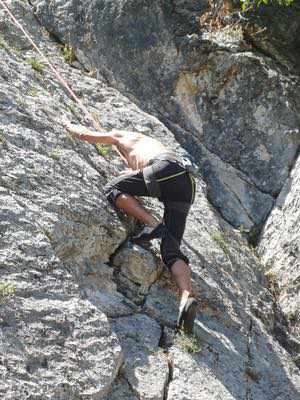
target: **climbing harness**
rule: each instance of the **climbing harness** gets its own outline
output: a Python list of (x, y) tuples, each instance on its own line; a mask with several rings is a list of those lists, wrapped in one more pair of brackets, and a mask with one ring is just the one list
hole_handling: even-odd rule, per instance
[[(189, 160), (177, 157), (172, 153), (165, 153), (160, 155), (159, 155), (154, 159), (149, 161), (149, 165), (143, 169), (143, 177), (148, 190), (151, 196), (159, 198), (161, 197), (161, 192), (160, 188), (159, 183), (176, 177), (181, 175), (188, 174), (191, 181), (193, 193), (192, 194), (192, 204), (195, 197), (195, 182), (196, 170), (193, 163)], [(175, 162), (181, 166), (185, 170), (162, 178), (156, 178), (153, 165), (157, 161), (166, 161)], [(169, 202), (170, 208), (179, 210), (183, 212), (188, 212), (190, 207), (190, 203), (180, 202)]]
[(161, 191), (153, 169), (153, 165), (149, 165), (142, 170), (143, 176), (145, 183), (150, 195), (154, 197), (160, 198), (161, 196)]

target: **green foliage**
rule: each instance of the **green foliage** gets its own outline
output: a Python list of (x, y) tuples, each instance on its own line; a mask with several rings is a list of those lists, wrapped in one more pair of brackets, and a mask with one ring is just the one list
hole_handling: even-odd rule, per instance
[(246, 231), (244, 226), (242, 225), (241, 224), (238, 228), (239, 231), (241, 235), (245, 233)]
[(20, 95), (16, 100), (16, 104), (21, 108), (25, 109), (27, 105), (26, 100), (25, 102), (24, 97), (20, 97)]
[(299, 369), (300, 367), (300, 355), (299, 354), (295, 356), (292, 358), (292, 359)]
[(265, 275), (269, 283), (273, 283), (277, 282), (277, 275), (275, 271), (270, 270), (266, 272)]
[(3, 145), (6, 141), (6, 140), (3, 134), (4, 133), (3, 129), (0, 129), (0, 144)]
[(216, 231), (212, 234), (212, 238), (219, 246), (227, 256), (229, 255), (229, 251), (228, 246), (224, 233), (223, 233), (219, 231)]
[(38, 94), (38, 92), (36, 88), (32, 87), (27, 91), (27, 95), (31, 97), (36, 97)]
[(182, 331), (181, 331), (176, 335), (175, 340), (175, 344), (179, 347), (180, 347), (182, 351), (193, 354), (201, 352), (203, 344), (203, 343), (197, 336), (193, 335), (187, 335)]
[(21, 48), (14, 46), (16, 47), (12, 47), (13, 52), (18, 56), (21, 54), (22, 50)]
[(64, 45), (61, 50), (62, 55), (65, 61), (70, 64), (76, 60), (75, 52), (73, 47), (69, 45)]
[(60, 148), (56, 148), (52, 150), (49, 154), (49, 155), (53, 160), (57, 161), (59, 160), (61, 156), (61, 152)]
[(258, 244), (259, 239), (260, 235), (261, 226), (253, 226), (250, 230), (248, 234), (248, 241), (249, 245), (256, 247)]
[(67, 105), (68, 110), (75, 116), (77, 116), (76, 110), (74, 106), (72, 104), (68, 104), (70, 105)]
[(69, 131), (68, 133), (67, 131), (66, 136), (71, 142), (74, 142), (74, 139), (71, 133)]
[(293, 311), (295, 312), (288, 312), (286, 316), (288, 321), (291, 325), (295, 325), (299, 322), (298, 317), (298, 316), (297, 312)]
[(10, 296), (14, 294), (15, 290), (15, 287), (7, 283), (0, 283), (0, 305), (3, 305)]
[(97, 150), (100, 155), (104, 157), (108, 155), (110, 150), (109, 147), (102, 145), (99, 143), (98, 143), (95, 145)]
[(274, 295), (272, 296), (277, 297), (280, 293), (280, 291), (278, 283), (278, 277), (275, 271), (270, 270), (265, 273), (265, 277), (267, 278), (269, 290)]
[(251, 8), (257, 8), (263, 5), (274, 5), (289, 6), (295, 1), (293, 0), (240, 0), (240, 2), (242, 6), (242, 10), (244, 11)]
[(32, 67), (36, 72), (41, 73), (42, 73), (44, 69), (44, 65), (41, 62), (34, 58), (30, 58), (26, 60), (26, 63)]
[(47, 237), (50, 242), (54, 241), (53, 240), (53, 234), (50, 229), (46, 228), (43, 228), (42, 231), (43, 234)]
[(0, 48), (6, 49), (7, 47), (7, 46), (4, 35), (1, 33), (0, 34)]

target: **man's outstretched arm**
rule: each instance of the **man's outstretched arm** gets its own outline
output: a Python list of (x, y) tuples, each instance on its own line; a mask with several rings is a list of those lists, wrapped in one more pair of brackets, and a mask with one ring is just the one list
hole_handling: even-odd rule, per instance
[(90, 130), (83, 126), (70, 123), (71, 122), (64, 118), (63, 123), (67, 130), (71, 132), (76, 138), (87, 141), (90, 143), (100, 143), (112, 145), (116, 145), (117, 143), (117, 139), (114, 134), (113, 132), (109, 133), (103, 133), (95, 131)]

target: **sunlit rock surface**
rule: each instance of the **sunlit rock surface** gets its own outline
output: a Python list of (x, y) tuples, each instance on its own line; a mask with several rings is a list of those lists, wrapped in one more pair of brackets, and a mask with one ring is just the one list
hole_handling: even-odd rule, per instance
[[(138, 7), (133, 0), (119, 1), (97, 1), (86, 5), (85, 1), (53, 1), (35, 0), (34, 4), (37, 17), (49, 30), (63, 41), (73, 45), (80, 60), (88, 68), (94, 68), (112, 84), (124, 93), (129, 94), (146, 110), (160, 117), (200, 165), (209, 188), (209, 199), (217, 207), (224, 218), (236, 227), (242, 226), (248, 230), (264, 222), (294, 163), (299, 143), (299, 111), (300, 102), (299, 79), (270, 55), (257, 51), (240, 25), (233, 21), (223, 28), (219, 20), (219, 29), (205, 21), (203, 11), (215, 13), (220, 2), (216, 1), (214, 11), (206, 7), (207, 1), (170, 1), (156, 2), (140, 1)], [(297, 28), (293, 25), (290, 41), (297, 38)]]
[[(190, 258), (194, 294), (200, 302), (194, 337), (178, 341), (174, 336), (174, 326), (177, 316), (178, 294), (169, 274), (157, 259), (158, 245), (147, 251), (130, 247), (127, 240), (132, 228), (126, 219), (108, 206), (103, 190), (104, 184), (122, 170), (117, 154), (72, 139), (61, 125), (63, 113), (81, 123), (87, 123), (82, 112), (55, 80), (49, 69), (9, 22), (5, 13), (0, 10), (0, 112), (0, 370), (0, 395), (4, 400), (43, 399), (73, 400), (77, 399), (134, 400), (221, 399), (297, 400), (300, 392), (300, 376), (296, 361), (300, 350), (290, 346), (289, 328), (281, 318), (280, 305), (286, 305), (268, 285), (264, 265), (246, 239), (245, 231), (264, 219), (273, 204), (273, 181), (286, 183), (287, 172), (295, 156), (298, 138), (294, 128), (298, 117), (294, 81), (281, 79), (282, 71), (277, 69), (269, 79), (279, 101), (270, 99), (272, 120), (265, 122), (263, 104), (268, 95), (263, 86), (261, 95), (255, 94), (239, 72), (232, 74), (220, 99), (220, 111), (211, 106), (213, 116), (235, 114), (237, 120), (249, 105), (247, 117), (241, 123), (249, 123), (254, 136), (249, 149), (246, 141), (233, 146), (233, 136), (228, 136), (228, 148), (222, 157), (216, 150), (224, 138), (206, 136), (207, 144), (198, 134), (202, 128), (205, 133), (212, 132), (213, 123), (201, 124), (211, 113), (204, 107), (186, 117), (199, 131), (186, 129), (183, 105), (189, 104), (180, 91), (184, 84), (182, 69), (192, 48), (181, 47), (177, 64), (173, 61), (177, 50), (170, 30), (172, 15), (180, 26), (184, 16), (195, 15), (203, 9), (194, 2), (174, 2), (177, 8), (174, 15), (167, 1), (162, 6), (142, 1), (140, 10), (130, 1), (117, 2), (99, 1), (90, 3), (60, 0), (51, 2), (34, 1), (38, 17), (64, 41), (76, 40), (82, 44), (80, 60), (69, 65), (62, 55), (60, 46), (34, 18), (32, 8), (25, 2), (11, 1), (7, 2), (52, 62), (105, 129), (116, 128), (139, 131), (162, 141), (178, 154), (184, 154), (189, 149), (201, 166), (196, 199), (188, 219), (182, 250)], [(163, 98), (167, 85), (164, 79), (160, 90), (157, 84), (160, 74), (170, 78), (169, 90), (178, 87), (174, 104), (179, 104), (180, 112), (176, 117), (170, 105), (168, 128), (154, 116), (146, 113), (129, 99), (144, 97), (144, 109), (156, 97), (159, 105), (168, 106), (170, 99)], [(237, 62), (237, 69), (258, 75), (266, 68), (261, 56), (232, 54), (216, 52), (211, 59), (219, 61), (211, 76)], [(107, 20), (105, 27), (115, 33), (118, 23), (122, 46), (111, 47), (111, 65), (104, 50), (109, 36), (103, 35), (103, 44), (92, 30), (90, 48), (83, 46), (83, 38), (88, 41), (86, 26), (103, 28), (103, 17)], [(149, 29), (148, 56), (156, 65), (146, 63), (145, 52), (132, 51), (140, 30), (130, 36), (133, 18), (140, 28), (150, 15)], [(253, 97), (237, 111), (226, 94), (239, 93), (243, 101), (243, 89), (248, 85)], [(296, 220), (297, 166), (290, 179), (294, 179), (294, 191), (287, 189), (290, 214)], [(290, 225), (279, 218), (272, 228), (265, 227), (270, 233), (270, 249), (283, 228)], [(292, 132), (293, 146), (287, 141), (285, 154), (280, 153), (285, 139), (279, 121)], [(241, 169), (242, 158), (233, 160), (240, 153), (250, 159), (249, 170)], [(183, 37), (197, 26), (196, 19), (182, 27)], [(162, 211), (153, 199), (146, 204), (158, 217)], [(215, 91), (219, 81), (214, 78), (208, 84), (208, 90)], [(267, 241), (261, 240), (262, 258), (266, 260)], [(267, 168), (256, 174), (252, 167), (255, 162)], [(208, 79), (208, 72), (203, 70), (196, 85)], [(69, 32), (79, 14), (80, 29)], [(194, 46), (193, 54), (201, 59), (201, 48)], [(286, 115), (288, 100), (296, 110)], [(111, 83), (129, 93), (126, 98)], [(275, 129), (267, 143), (265, 133)], [(152, 53), (155, 38), (159, 52)], [(191, 6), (186, 14), (180, 4)], [(125, 63), (125, 49), (131, 56)], [(206, 193), (203, 177), (208, 181)], [(116, 65), (123, 75), (116, 74)], [(247, 228), (233, 229), (241, 224)], [(87, 57), (91, 58), (87, 71)], [(131, 79), (135, 86), (126, 83)]]

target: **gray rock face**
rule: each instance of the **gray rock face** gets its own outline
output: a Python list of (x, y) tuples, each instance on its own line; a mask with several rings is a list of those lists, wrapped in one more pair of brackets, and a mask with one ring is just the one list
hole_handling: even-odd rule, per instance
[[(170, 351), (174, 364), (173, 379), (170, 383), (167, 400), (202, 399), (224, 399), (229, 400), (250, 398), (265, 400), (277, 398), (281, 400), (293, 400), (299, 397), (299, 381), (282, 376), (278, 377), (278, 372), (281, 368), (283, 353), (277, 352), (278, 346), (276, 342), (269, 342), (264, 340), (260, 324), (252, 326), (244, 341), (239, 334), (226, 341), (219, 341), (217, 337), (222, 333), (214, 325), (208, 330), (205, 322), (206, 335), (205, 339), (199, 340), (198, 347), (194, 346), (192, 354), (187, 350), (191, 348), (183, 341), (173, 346)], [(274, 383), (270, 386), (263, 384), (270, 379)], [(292, 362), (289, 367), (296, 372), (295, 366)], [(243, 372), (244, 376), (243, 382), (238, 378)], [(241, 354), (248, 354), (249, 358), (242, 357)], [(287, 383), (287, 390), (281, 390)], [(259, 352), (253, 350), (259, 348)]]
[[(187, 340), (177, 342), (170, 350), (173, 367), (173, 379), (169, 384), (168, 399), (196, 399), (209, 398), (242, 399), (251, 397), (264, 400), (276, 398), (285, 399), (296, 399), (299, 395), (299, 373), (294, 363), (290, 363), (288, 369), (295, 371), (295, 381), (284, 374), (279, 378), (275, 375), (282, 367), (285, 352), (276, 352), (279, 348), (276, 340), (267, 338), (269, 333), (274, 332), (273, 315), (273, 302), (269, 292), (262, 289), (259, 283), (264, 279), (258, 267), (259, 261), (247, 248), (237, 233), (228, 228), (225, 224), (215, 224), (210, 210), (204, 206), (202, 197), (199, 193), (191, 213), (184, 242), (184, 250), (191, 258), (193, 284), (201, 304), (201, 308), (196, 325), (196, 345)], [(167, 297), (163, 291), (154, 290), (149, 295), (149, 307), (155, 305), (156, 312), (163, 321), (165, 317), (164, 309), (170, 309), (169, 326), (176, 316), (172, 298)], [(281, 382), (287, 383), (288, 390), (281, 393)], [(164, 280), (159, 282), (164, 287)], [(168, 298), (169, 305), (165, 306)], [(197, 252), (192, 251), (197, 247)]]
[(112, 258), (112, 264), (115, 268), (116, 281), (119, 292), (123, 293), (128, 299), (132, 300), (135, 304), (139, 305), (143, 304), (152, 284), (158, 280), (162, 270), (162, 264), (154, 250), (151, 252), (137, 245), (132, 245), (129, 240), (122, 248), (118, 250)]
[[(196, 325), (196, 337), (191, 339), (185, 338), (176, 343), (166, 328), (163, 342), (170, 346), (169, 353), (172, 363), (172, 378), (168, 387), (168, 399), (242, 399), (251, 397), (262, 400), (275, 398), (286, 399), (296, 399), (299, 395), (299, 373), (293, 361), (289, 364), (288, 370), (296, 373), (292, 379), (284, 374), (279, 378), (277, 374), (282, 368), (286, 353), (279, 347), (278, 342), (269, 336), (275, 331), (274, 303), (269, 292), (261, 289), (260, 283), (264, 280), (257, 257), (248, 250), (238, 233), (229, 228), (225, 223), (219, 225), (213, 217), (213, 212), (206, 206), (200, 191), (197, 196), (189, 218), (183, 248), (191, 259), (193, 287), (201, 305)], [(164, 275), (151, 289), (144, 306), (145, 312), (159, 320), (163, 325), (173, 328), (177, 317), (176, 300), (176, 289), (170, 285), (170, 276)], [(287, 391), (281, 392), (281, 384), (288, 386)]]
[(107, 400), (121, 400), (119, 399), (126, 400), (138, 400), (138, 396), (134, 395), (129, 385), (125, 379), (117, 379), (113, 386), (111, 391), (107, 396), (102, 399)]
[(159, 275), (160, 271), (158, 267), (158, 263), (153, 254), (149, 252), (141, 247), (137, 246), (127, 245), (128, 246), (119, 251), (113, 259), (113, 265), (119, 268), (120, 273), (126, 276), (132, 281), (145, 287), (150, 287), (152, 283), (156, 281)]
[[(177, 317), (178, 293), (167, 270), (160, 277), (161, 267), (152, 252), (157, 253), (157, 247), (146, 252), (128, 247), (126, 241), (130, 228), (125, 220), (108, 207), (103, 191), (104, 183), (120, 172), (121, 166), (117, 154), (70, 138), (61, 125), (62, 113), (85, 124), (81, 111), (60, 87), (47, 68), (9, 22), (4, 12), (0, 10), (0, 94), (0, 339), (1, 398), (5, 400), (44, 399), (74, 400), (79, 399), (132, 400), (199, 399), (297, 400), (300, 392), (300, 373), (292, 358), (276, 340), (274, 332), (279, 323), (274, 310), (276, 297), (267, 289), (263, 265), (248, 245), (243, 235), (226, 222), (206, 199), (202, 177), (198, 177), (196, 199), (188, 219), (182, 250), (190, 258), (194, 295), (200, 301), (194, 338), (174, 342), (174, 322)], [(94, 71), (84, 71), (78, 61), (71, 67), (63, 58), (57, 44), (33, 18), (31, 7), (23, 2), (7, 2), (23, 22), (40, 46), (92, 113), (100, 118), (103, 129), (118, 128), (139, 131), (159, 139), (178, 154), (187, 154), (178, 141), (180, 126), (173, 133), (154, 117), (144, 112), (108, 84), (103, 75), (107, 67), (103, 52), (103, 72), (92, 78)], [(208, 180), (216, 175), (229, 192), (235, 191), (240, 206), (235, 215), (231, 209), (226, 217), (251, 228), (254, 219), (260, 220), (272, 202), (270, 195), (261, 192), (245, 172), (234, 179), (236, 168), (200, 145), (194, 130), (189, 136), (185, 131), (180, 140), (193, 143), (193, 154), (200, 156), (204, 151), (214, 174), (207, 172)], [(92, 17), (107, 18), (105, 29), (114, 31), (113, 21), (123, 27), (124, 10), (129, 18), (126, 27), (130, 33), (131, 15), (137, 15), (136, 3), (100, 1), (90, 3), (61, 1), (35, 2), (40, 17), (45, 9), (53, 27), (58, 23), (64, 35), (68, 36), (69, 25), (64, 23), (67, 13), (70, 24), (79, 14), (81, 27), (95, 26)], [(169, 2), (151, 4), (142, 1), (141, 7), (152, 20), (148, 26), (152, 29), (159, 23), (164, 23)], [(202, 8), (197, 2), (175, 1), (177, 23), (182, 20), (185, 5), (194, 16)], [(115, 51), (126, 48), (130, 54), (138, 37), (141, 19), (137, 19), (131, 45), (126, 45), (127, 36)], [(172, 42), (172, 35), (162, 27), (158, 44), (162, 55), (166, 53), (165, 40)], [(174, 67), (172, 51), (163, 63), (165, 76), (171, 76)], [(89, 55), (100, 58), (95, 43), (99, 38), (92, 35)], [(161, 215), (161, 207), (152, 199), (147, 205), (157, 216)], [(136, 62), (132, 77), (137, 80), (138, 62), (144, 60), (135, 49)], [(218, 210), (225, 210), (222, 204), (232, 198), (219, 193)], [(197, 23), (193, 20), (182, 27), (182, 33), (194, 29)], [(80, 59), (87, 59), (88, 35), (85, 40)], [(251, 205), (239, 216), (246, 197)], [(149, 69), (149, 78), (156, 82), (156, 71)], [(212, 199), (218, 195), (209, 188), (208, 193)], [(157, 10), (157, 23), (153, 15), (153, 9)], [(152, 49), (150, 30), (148, 49)], [(112, 21), (112, 11), (119, 17)], [(146, 45), (143, 38), (139, 50)], [(141, 63), (143, 70), (147, 69), (146, 63)], [(126, 86), (120, 77), (118, 84)], [(78, 40), (83, 31), (77, 30)], [(265, 202), (266, 208), (257, 207)]]
[(223, 218), (231, 223), (233, 226), (241, 228), (246, 231), (250, 231), (254, 224), (258, 224), (266, 218), (273, 205), (274, 201), (270, 195), (258, 191), (253, 183), (250, 182), (246, 175), (227, 164), (212, 153), (206, 152), (208, 158), (202, 163), (202, 172), (207, 184), (207, 193), (209, 201), (219, 210)]
[[(201, 119), (201, 125), (196, 125), (199, 141), (209, 150), (220, 157), (224, 161), (245, 174), (250, 182), (262, 192), (276, 195), (282, 186), (288, 175), (289, 168), (293, 163), (296, 153), (298, 144), (294, 142), (292, 135), (298, 132), (299, 121), (297, 114), (292, 111), (298, 105), (297, 88), (292, 79), (284, 75), (275, 65), (259, 56), (248, 52), (242, 53), (235, 53), (226, 55), (221, 50), (210, 54), (205, 61), (198, 66), (200, 73), (194, 71), (196, 63), (177, 80), (176, 97), (183, 109), (187, 107), (186, 113), (188, 118), (191, 112), (188, 108), (189, 103), (193, 104)], [(193, 87), (198, 93), (193, 93)], [(248, 206), (247, 209), (256, 209)], [(246, 87), (241, 82), (247, 83)]]
[(2, 306), (1, 337), (0, 347), (1, 361), (1, 374), (2, 378), (0, 391), (3, 399), (23, 399), (29, 396), (48, 399), (57, 398), (81, 398), (99, 399), (108, 392), (121, 364), (121, 349), (116, 335), (112, 333), (106, 317), (96, 309), (92, 307), (90, 303), (71, 296), (67, 297), (63, 294), (59, 297), (52, 294), (36, 297), (24, 298), (20, 289), (18, 295), (19, 301)]
[(122, 368), (122, 373), (134, 392), (140, 399), (151, 400), (163, 400), (166, 386), (168, 380), (169, 372), (168, 363), (166, 357), (158, 346), (161, 335), (161, 329), (157, 323), (145, 315), (139, 314), (138, 316), (117, 319), (113, 324), (114, 329), (120, 340), (125, 357), (125, 362)]
[(300, 166), (299, 159), (292, 172), (290, 177), (283, 188), (278, 198), (275, 206), (262, 232), (259, 247), (259, 251), (268, 271), (268, 275), (271, 286), (277, 285), (277, 294), (279, 303), (291, 324), (291, 333), (300, 341), (300, 274), (299, 251), (300, 247), (299, 226), (300, 217), (299, 210)]
[[(294, 1), (290, 7), (280, 7), (275, 4), (271, 7), (262, 7), (258, 15), (252, 14), (252, 24), (248, 39), (251, 41), (258, 50), (262, 50), (267, 54), (298, 74), (300, 70), (300, 34), (300, 7), (299, 2)], [(264, 31), (257, 35), (253, 34), (256, 30), (256, 32), (262, 29), (263, 27)]]
[[(273, 205), (272, 197), (276, 197), (284, 183), (294, 162), (299, 144), (299, 108), (300, 102), (299, 83), (297, 77), (288, 74), (285, 69), (270, 58), (255, 52), (244, 38), (242, 26), (231, 26), (218, 30), (211, 30), (208, 24), (199, 25), (199, 19), (205, 8), (206, 2), (183, 1), (139, 2), (138, 8), (132, 0), (112, 2), (99, 1), (86, 5), (85, 1), (51, 2), (36, 0), (36, 14), (45, 26), (63, 41), (70, 43), (77, 49), (78, 58), (87, 66), (93, 66), (101, 73), (105, 73), (108, 80), (125, 93), (130, 93), (145, 109), (155, 113), (171, 128), (180, 142), (194, 157), (205, 172), (204, 177), (211, 190), (210, 200), (220, 211), (223, 217), (236, 227), (242, 226), (247, 229), (258, 226), (265, 220)], [(223, 168), (216, 168), (216, 162)]]

